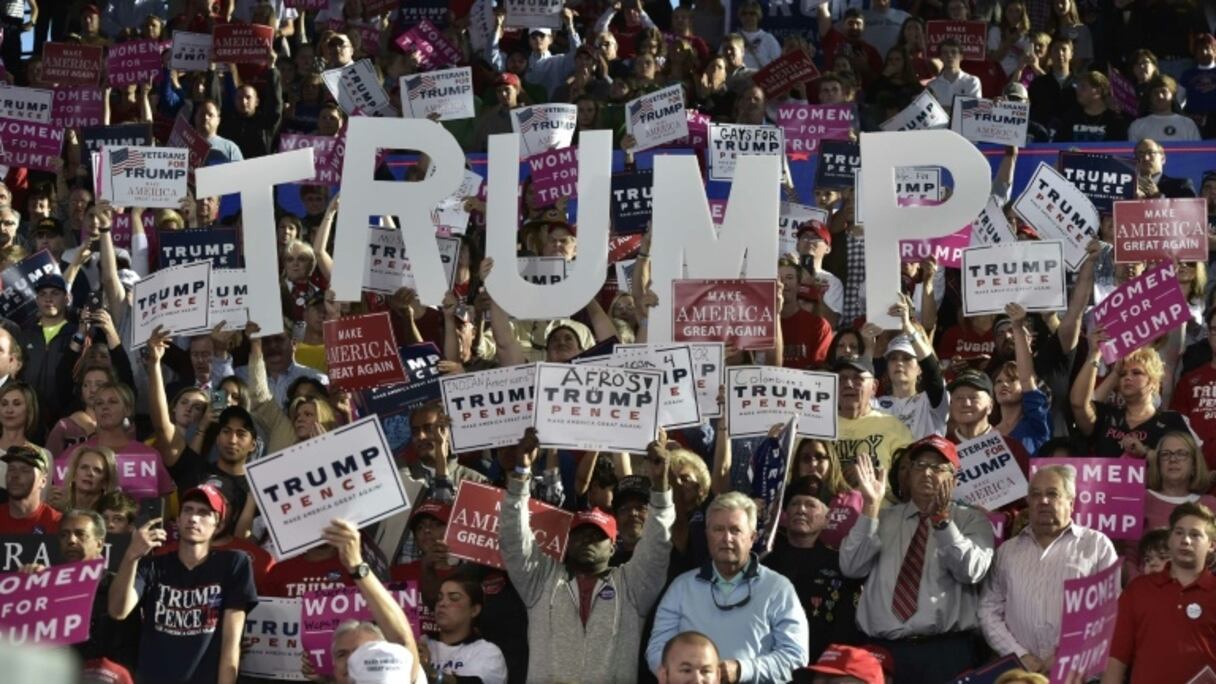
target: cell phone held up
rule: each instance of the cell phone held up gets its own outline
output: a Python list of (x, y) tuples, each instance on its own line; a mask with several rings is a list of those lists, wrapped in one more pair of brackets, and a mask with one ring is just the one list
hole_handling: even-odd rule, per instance
[(228, 405), (228, 391), (221, 389), (220, 389), (210, 391), (210, 403), (212, 412), (217, 414), (223, 411)]
[[(159, 497), (153, 497), (140, 502), (134, 523), (136, 529), (141, 528), (149, 522), (158, 519), (163, 519), (164, 513), (164, 500)], [(163, 524), (159, 524), (155, 527), (163, 527)]]
[(102, 310), (103, 306), (103, 297), (101, 292), (97, 291), (90, 292), (86, 300), (85, 307), (87, 311), (93, 312)]

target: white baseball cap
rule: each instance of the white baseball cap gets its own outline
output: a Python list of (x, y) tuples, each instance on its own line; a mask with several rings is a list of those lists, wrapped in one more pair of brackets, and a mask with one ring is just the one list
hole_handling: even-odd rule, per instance
[(411, 680), (411, 674), (413, 657), (409, 650), (403, 646), (385, 641), (373, 641), (361, 645), (350, 655), (348, 663), (348, 673), (353, 684), (408, 684)]

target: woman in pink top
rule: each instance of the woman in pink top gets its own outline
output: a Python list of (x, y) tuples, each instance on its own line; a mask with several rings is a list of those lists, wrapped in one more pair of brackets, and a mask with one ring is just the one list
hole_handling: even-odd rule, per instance
[(110, 367), (102, 365), (89, 365), (84, 368), (79, 377), (79, 395), (83, 407), (57, 422), (50, 431), (46, 441), (46, 447), (53, 454), (58, 456), (91, 437), (96, 429), (96, 422), (92, 408), (97, 390), (106, 385), (118, 383), (116, 375)]
[(1147, 458), (1147, 477), (1148, 489), (1145, 508), (1145, 530), (1169, 526), (1169, 515), (1176, 506), (1186, 502), (1198, 502), (1211, 509), (1216, 508), (1216, 498), (1205, 494), (1211, 486), (1211, 479), (1204, 459), (1193, 436), (1186, 431), (1174, 431), (1165, 434), (1158, 443), (1157, 449), (1150, 451)]

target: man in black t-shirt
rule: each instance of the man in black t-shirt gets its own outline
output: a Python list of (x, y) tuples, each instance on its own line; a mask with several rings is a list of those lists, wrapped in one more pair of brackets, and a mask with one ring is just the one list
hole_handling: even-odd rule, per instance
[(249, 493), (249, 486), (245, 474), (245, 466), (256, 450), (258, 435), (256, 424), (250, 413), (240, 406), (229, 406), (221, 412), (217, 421), (219, 428), (215, 443), (220, 457), (216, 463), (211, 463), (207, 458), (188, 447), (183, 450), (179, 459), (167, 468), (179, 491), (186, 491), (203, 484), (211, 484), (217, 487), (231, 506), (231, 513), (221, 527), (221, 534), (230, 533), (246, 504)]
[(141, 527), (133, 535), (109, 592), (109, 613), (113, 619), (124, 619), (138, 607), (143, 607), (143, 624), (137, 670), (138, 681), (150, 684), (184, 684), (188, 682), (235, 683), (239, 667), (240, 646), (246, 615), (258, 602), (249, 556), (236, 551), (211, 550), (211, 540), (223, 523), (227, 511), (224, 497), (213, 487), (205, 485), (184, 493), (177, 522), (180, 538), (177, 552), (145, 558), (151, 551), (165, 543), (167, 536), (159, 518)]

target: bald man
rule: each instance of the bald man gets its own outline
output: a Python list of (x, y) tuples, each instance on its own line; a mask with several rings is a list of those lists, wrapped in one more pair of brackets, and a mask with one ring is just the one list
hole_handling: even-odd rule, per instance
[(711, 639), (700, 632), (687, 631), (676, 635), (665, 644), (662, 654), (661, 664), (657, 672), (659, 684), (719, 684), (720, 660), (717, 648)]

